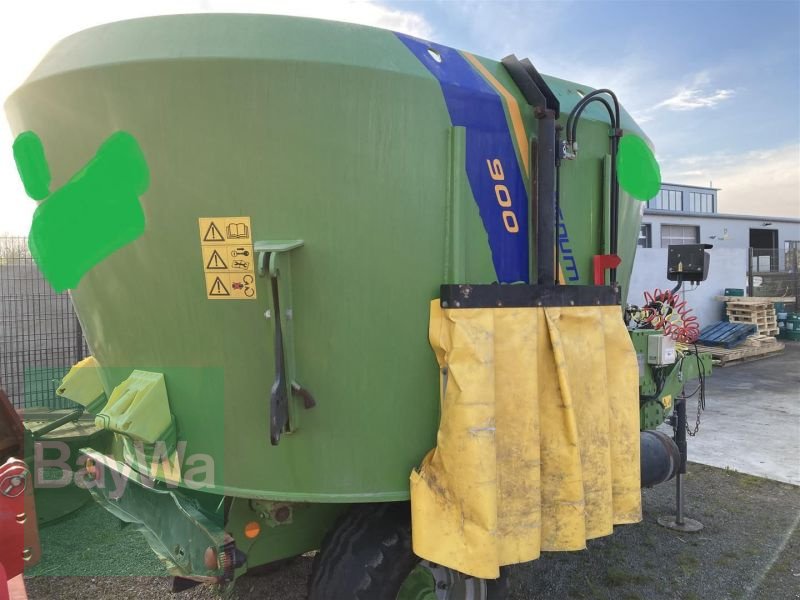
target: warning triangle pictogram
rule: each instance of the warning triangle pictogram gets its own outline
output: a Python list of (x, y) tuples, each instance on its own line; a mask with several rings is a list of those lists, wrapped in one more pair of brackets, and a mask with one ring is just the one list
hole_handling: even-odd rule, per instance
[(225, 270), (228, 268), (226, 264), (220, 254), (215, 250), (214, 250), (210, 257), (206, 266), (206, 270)]
[(230, 296), (230, 293), (220, 278), (216, 277), (214, 282), (211, 287), (209, 294), (211, 296)]
[(208, 242), (220, 242), (225, 241), (224, 236), (212, 220), (203, 238), (203, 241)]

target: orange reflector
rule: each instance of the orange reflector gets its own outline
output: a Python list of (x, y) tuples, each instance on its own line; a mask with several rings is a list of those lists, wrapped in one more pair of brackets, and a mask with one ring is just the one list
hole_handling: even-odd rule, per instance
[(251, 521), (246, 524), (244, 528), (244, 534), (248, 539), (252, 539), (256, 537), (260, 534), (260, 524), (255, 521)]
[(217, 557), (216, 551), (212, 546), (206, 549), (204, 556), (204, 563), (207, 568), (211, 570), (215, 570), (219, 567)]

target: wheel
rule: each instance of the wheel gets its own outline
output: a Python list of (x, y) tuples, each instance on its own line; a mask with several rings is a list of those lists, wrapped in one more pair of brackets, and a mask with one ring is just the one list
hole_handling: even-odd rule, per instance
[(338, 520), (326, 536), (312, 566), (309, 582), (309, 600), (506, 600), (508, 593), (507, 579), (504, 572), (499, 580), (486, 580), (475, 578), (423, 560), (413, 554), (411, 543), (410, 508), (408, 503), (393, 503), (356, 505)]

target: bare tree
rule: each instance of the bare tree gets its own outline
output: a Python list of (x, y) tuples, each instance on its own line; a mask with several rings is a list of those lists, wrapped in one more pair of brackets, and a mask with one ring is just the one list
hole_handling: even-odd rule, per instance
[(19, 259), (30, 258), (30, 254), (27, 243), (27, 239), (23, 237), (18, 237), (3, 235), (0, 238), (0, 265), (5, 264), (14, 259)]

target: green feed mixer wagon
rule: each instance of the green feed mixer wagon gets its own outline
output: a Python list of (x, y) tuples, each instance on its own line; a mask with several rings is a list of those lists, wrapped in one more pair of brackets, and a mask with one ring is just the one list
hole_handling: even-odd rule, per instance
[[(504, 566), (536, 559), (542, 551), (580, 550), (618, 525), (641, 521), (641, 488), (685, 473), (685, 382), (710, 373), (710, 359), (691, 350), (691, 328), (675, 305), (681, 283), (705, 279), (708, 255), (701, 246), (672, 247), (666, 277), (678, 285), (639, 308), (624, 309), (643, 204), (658, 192), (661, 178), (647, 139), (611, 92), (541, 75), (530, 61), (510, 55), (499, 62), (402, 34), (356, 25), (265, 15), (182, 15), (134, 20), (93, 28), (62, 40), (4, 105), (15, 136), (16, 164), (28, 195), (40, 202), (31, 226), (30, 249), (54, 289), (69, 289), (93, 355), (73, 368), (58, 388), (114, 436), (111, 451), (82, 448), (80, 481), (106, 509), (139, 528), (175, 577), (176, 590), (201, 582), (226, 587), (248, 570), (318, 549), (309, 584), (310, 599), (503, 598), (507, 588)], [(667, 419), (674, 423), (675, 439), (653, 430)], [(674, 527), (690, 527), (679, 509)]]

